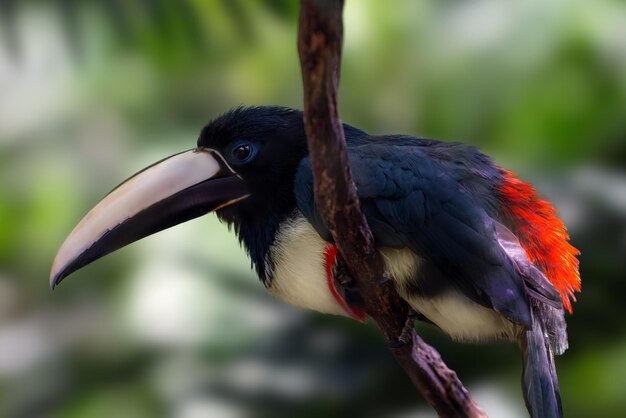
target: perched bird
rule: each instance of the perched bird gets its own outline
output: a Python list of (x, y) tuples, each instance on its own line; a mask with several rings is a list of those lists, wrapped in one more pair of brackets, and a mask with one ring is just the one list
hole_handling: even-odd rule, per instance
[[(365, 217), (397, 291), (421, 317), (460, 341), (509, 340), (519, 343), (523, 354), (523, 385), (526, 404), (533, 417), (562, 417), (562, 410), (553, 356), (568, 348), (564, 311), (571, 311), (571, 301), (580, 287), (577, 253), (551, 204), (539, 198), (533, 188), (471, 146), (403, 135), (372, 136), (349, 125), (344, 125), (351, 169)], [(313, 179), (301, 111), (279, 107), (239, 107), (219, 117), (202, 130), (195, 148), (165, 159), (137, 173), (108, 194), (82, 220), (63, 243), (53, 263), (50, 280), (52, 288), (76, 270), (109, 253), (146, 236), (213, 211), (232, 228), (247, 251), (258, 276), (269, 292), (296, 306), (365, 320), (364, 310), (338, 284), (334, 275), (337, 251), (332, 238), (316, 206), (313, 191)]]

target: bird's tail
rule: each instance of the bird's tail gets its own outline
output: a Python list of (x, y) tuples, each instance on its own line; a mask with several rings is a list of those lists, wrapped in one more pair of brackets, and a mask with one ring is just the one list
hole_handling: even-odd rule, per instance
[(523, 355), (523, 366), (522, 383), (525, 402), (532, 418), (562, 418), (563, 414), (559, 388), (554, 359), (554, 349), (559, 355), (565, 350), (566, 346), (561, 346), (552, 333), (549, 325), (545, 321), (545, 316), (538, 314), (536, 305), (533, 310), (533, 327), (524, 331), (520, 337), (520, 344)]

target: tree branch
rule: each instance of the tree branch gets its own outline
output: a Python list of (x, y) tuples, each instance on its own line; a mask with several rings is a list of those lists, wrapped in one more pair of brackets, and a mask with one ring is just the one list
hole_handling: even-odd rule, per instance
[(400, 337), (409, 317), (410, 309), (404, 300), (399, 297), (391, 280), (383, 280), (383, 263), (375, 247), (372, 234), (361, 211), (355, 186), (352, 180), (343, 129), (337, 110), (337, 100), (343, 32), (342, 16), (343, 0), (301, 0), (301, 11), (299, 24), (298, 47), (302, 71), (304, 92), (304, 121), (314, 178), (314, 189), (316, 203), (330, 230), (340, 252), (362, 297), (366, 312), (376, 321), (390, 349), (416, 387), (441, 417), (482, 417), (486, 416), (473, 400), (454, 372), (445, 365), (437, 351), (428, 345), (413, 331), (413, 345), (403, 342)]

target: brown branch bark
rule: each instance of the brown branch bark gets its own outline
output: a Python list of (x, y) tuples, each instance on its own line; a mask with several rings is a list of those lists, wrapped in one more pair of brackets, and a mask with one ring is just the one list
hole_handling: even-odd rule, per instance
[(365, 219), (361, 212), (355, 186), (352, 180), (343, 130), (337, 108), (337, 100), (343, 32), (342, 16), (343, 0), (301, 0), (301, 11), (299, 24), (298, 47), (302, 71), (304, 94), (304, 120), (314, 178), (314, 188), (316, 202), (335, 240), (341, 255), (362, 297), (366, 311), (377, 323), (390, 349), (416, 387), (441, 417), (482, 417), (486, 416), (473, 400), (454, 372), (444, 364), (438, 352), (428, 345), (414, 332), (412, 344), (401, 341), (400, 337), (409, 317), (410, 309), (404, 300), (399, 297), (391, 280), (382, 280), (384, 273), (382, 260), (375, 248), (373, 237)]

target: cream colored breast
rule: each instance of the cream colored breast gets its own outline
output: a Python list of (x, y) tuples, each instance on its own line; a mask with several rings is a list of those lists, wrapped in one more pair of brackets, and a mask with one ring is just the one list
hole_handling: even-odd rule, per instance
[(325, 269), (324, 251), (327, 244), (303, 216), (299, 215), (283, 223), (278, 231), (276, 239), (270, 250), (270, 256), (273, 261), (273, 266), (271, 270), (271, 281), (268, 289), (270, 293), (293, 305), (325, 313), (348, 316), (347, 314), (334, 298), (329, 289)]
[[(319, 235), (312, 226), (302, 215), (299, 214), (281, 225), (274, 243), (270, 249), (270, 257), (274, 265), (268, 265), (268, 272), (271, 276), (270, 284), (268, 289), (270, 293), (293, 305), (326, 313), (348, 316), (348, 315), (329, 290), (325, 268), (324, 252), (327, 244)], [(383, 248), (381, 252), (387, 271), (400, 287), (414, 276), (419, 264), (419, 259), (412, 251), (405, 249)]]
[[(329, 290), (325, 267), (324, 252), (327, 245), (305, 218), (299, 215), (282, 224), (275, 242), (269, 250), (274, 266), (268, 265), (271, 280), (268, 290), (272, 294), (295, 306), (331, 314), (349, 316)], [(422, 298), (409, 291), (407, 285), (410, 280), (416, 280), (421, 258), (408, 249), (397, 249), (385, 247), (381, 251), (387, 272), (394, 280), (401, 296), (417, 311), (424, 315), (454, 338), (464, 340), (476, 340), (504, 338), (510, 338), (518, 331), (515, 326), (495, 311), (482, 307), (456, 291), (452, 291), (433, 298)]]

